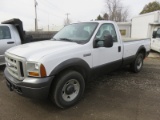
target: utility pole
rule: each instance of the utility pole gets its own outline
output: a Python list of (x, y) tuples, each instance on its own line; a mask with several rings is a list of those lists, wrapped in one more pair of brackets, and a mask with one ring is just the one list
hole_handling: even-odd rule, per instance
[(69, 24), (69, 20), (68, 16), (71, 14), (67, 13), (66, 12), (67, 20), (67, 26)]
[(37, 14), (37, 6), (38, 4), (36, 0), (34, 0), (35, 8), (35, 31), (39, 30), (38, 29)]
[(48, 32), (49, 30), (49, 13), (48, 15)]

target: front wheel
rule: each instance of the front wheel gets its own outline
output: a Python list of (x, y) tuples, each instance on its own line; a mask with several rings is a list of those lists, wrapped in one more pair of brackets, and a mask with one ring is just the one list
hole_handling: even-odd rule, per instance
[(136, 58), (135, 60), (131, 65), (131, 70), (136, 73), (140, 72), (143, 66), (143, 62), (144, 56), (142, 53), (139, 53)]
[(82, 75), (79, 73), (75, 71), (66, 71), (61, 74), (60, 74), (56, 80), (57, 81), (52, 90), (51, 98), (52, 102), (53, 100), (57, 106), (61, 108), (66, 108), (71, 106), (77, 103), (81, 98), (83, 94), (85, 87), (85, 83)]

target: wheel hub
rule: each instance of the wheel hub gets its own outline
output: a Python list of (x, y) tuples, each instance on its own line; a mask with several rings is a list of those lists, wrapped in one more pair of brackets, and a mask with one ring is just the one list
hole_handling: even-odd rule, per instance
[(78, 96), (80, 89), (80, 85), (78, 81), (79, 80), (74, 79), (70, 79), (72, 80), (67, 81), (64, 85), (62, 89), (62, 97), (65, 101), (69, 101), (68, 102), (73, 100)]
[(139, 66), (141, 63), (141, 59), (139, 59), (137, 63), (138, 63)]
[(75, 92), (75, 90), (74, 85), (71, 84), (67, 86), (65, 92), (68, 96), (69, 95)]

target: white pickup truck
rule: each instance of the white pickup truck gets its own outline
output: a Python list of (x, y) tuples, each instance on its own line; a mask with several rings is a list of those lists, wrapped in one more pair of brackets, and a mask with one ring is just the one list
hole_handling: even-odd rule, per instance
[(150, 39), (146, 39), (132, 40), (124, 42), (122, 41), (120, 33), (116, 23), (109, 21), (94, 21), (90, 22), (84, 22), (71, 24), (66, 26), (55, 35), (51, 40), (33, 43), (30, 43), (14, 47), (6, 51), (5, 54), (6, 68), (4, 72), (7, 81), (7, 85), (12, 92), (13, 90), (22, 95), (33, 98), (45, 98), (50, 97), (53, 102), (60, 108), (66, 108), (71, 106), (78, 102), (82, 96), (84, 92), (86, 83), (91, 79), (92, 75), (103, 73), (107, 73), (127, 65), (130, 65), (132, 71), (136, 73), (142, 69), (143, 63), (144, 58), (149, 54), (150, 48)]

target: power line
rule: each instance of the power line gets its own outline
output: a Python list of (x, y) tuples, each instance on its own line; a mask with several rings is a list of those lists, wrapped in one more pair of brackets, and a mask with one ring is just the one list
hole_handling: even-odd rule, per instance
[[(43, 12), (48, 14), (48, 25), (47, 24), (48, 28), (48, 32), (50, 30), (50, 26), (49, 21), (50, 15), (57, 16), (54, 18), (61, 20), (62, 20), (62, 17), (64, 20), (64, 17), (63, 17), (56, 15), (55, 15), (52, 13), (49, 14), (49, 12), (45, 11), (47, 10), (41, 9), (37, 8)], [(45, 21), (46, 23), (46, 20), (42, 20)]]
[[(48, 1), (39, 0), (40, 1), (40, 3), (44, 3), (42, 5), (46, 7), (47, 6), (47, 8), (54, 9), (56, 10), (59, 9), (62, 13), (64, 14), (65, 12), (63, 10), (54, 5), (51, 2)], [(57, 8), (57, 9), (54, 8)], [(45, 5), (44, 5), (45, 4)], [(54, 7), (53, 7), (54, 6)], [(63, 12), (62, 12), (63, 11)]]
[(55, 7), (64, 13), (65, 13), (65, 11), (55, 5), (50, 1), (49, 0), (47, 1), (49, 4), (50, 5), (53, 7), (54, 6)]
[[(57, 15), (55, 14), (51, 11), (52, 9), (57, 8), (56, 10), (59, 9), (59, 10), (64, 12), (63, 10), (52, 4), (52, 2), (49, 1), (44, 1), (44, 0), (37, 0), (38, 1), (34, 0), (35, 1), (35, 32), (38, 29), (37, 9), (41, 11), (48, 14), (48, 16), (50, 15), (56, 16), (56, 18), (60, 18), (61, 19), (63, 18), (64, 19), (65, 18), (59, 15)], [(69, 19), (68, 16), (69, 16), (69, 13), (66, 14), (67, 15), (67, 24), (69, 24)], [(49, 30), (49, 17), (48, 17), (48, 30)], [(43, 8), (45, 8), (45, 9), (40, 8), (41, 5), (45, 6)], [(40, 2), (42, 4), (38, 5), (37, 1)], [(46, 7), (49, 8), (49, 9), (46, 9)], [(37, 5), (39, 6), (37, 7)], [(51, 9), (50, 11), (49, 9)], [(54, 7), (53, 7), (54, 6)], [(64, 13), (63, 13), (64, 14)]]
[(48, 11), (38, 7), (38, 11), (39, 10), (45, 13), (50, 14), (59, 18), (64, 18), (64, 17), (54, 14), (50, 12), (48, 12)]
[[(50, 12), (51, 11), (50, 9), (48, 13), (48, 10), (44, 9), (43, 9), (38, 6), (38, 9), (46, 13), (51, 14), (54, 16), (61, 18), (65, 18), (61, 16), (53, 13), (53, 12), (54, 11)], [(44, 2), (45, 1), (40, 0), (41, 5), (43, 5), (46, 9), (46, 4), (47, 6), (47, 8), (54, 9), (52, 8), (54, 7), (50, 8), (52, 7), (48, 6), (49, 5)], [(45, 5), (44, 6), (44, 4), (45, 4)]]

